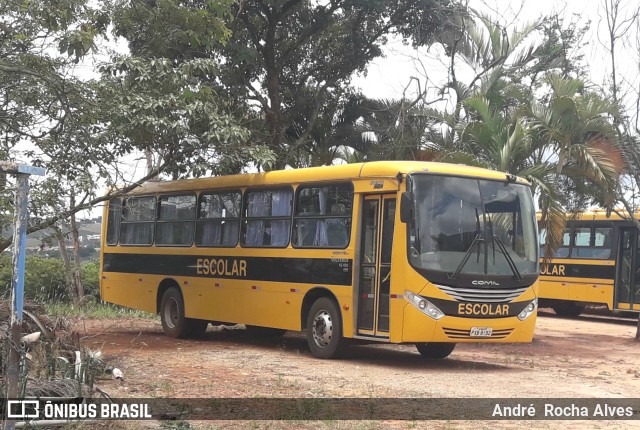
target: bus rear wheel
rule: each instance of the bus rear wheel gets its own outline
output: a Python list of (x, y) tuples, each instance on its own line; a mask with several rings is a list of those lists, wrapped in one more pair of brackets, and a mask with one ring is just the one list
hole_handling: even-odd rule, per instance
[(171, 286), (163, 295), (160, 306), (160, 316), (164, 334), (170, 337), (183, 339), (203, 336), (208, 326), (208, 322), (203, 320), (193, 319), (185, 317), (185, 310), (183, 297), (179, 289)]
[(457, 343), (430, 342), (428, 343), (416, 343), (416, 347), (422, 358), (429, 359), (443, 359), (449, 356), (454, 349)]
[(342, 324), (338, 306), (334, 301), (326, 297), (321, 297), (314, 302), (310, 309), (307, 319), (307, 337), (311, 352), (316, 358), (325, 359), (335, 358), (339, 356), (343, 348), (344, 340), (342, 337)]
[(569, 317), (576, 317), (582, 314), (585, 309), (585, 306), (574, 303), (569, 302), (567, 303), (563, 303), (557, 304), (553, 306), (554, 311), (558, 316)]

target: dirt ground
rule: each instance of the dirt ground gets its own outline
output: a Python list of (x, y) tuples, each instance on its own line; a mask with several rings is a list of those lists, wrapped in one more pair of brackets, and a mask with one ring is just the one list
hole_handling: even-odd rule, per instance
[[(464, 397), (487, 398), (640, 398), (640, 343), (635, 342), (636, 321), (600, 316), (584, 316), (573, 319), (558, 318), (550, 311), (539, 315), (534, 341), (530, 344), (459, 344), (450, 357), (440, 361), (423, 361), (413, 345), (363, 345), (350, 347), (345, 358), (338, 360), (318, 360), (311, 356), (302, 333), (290, 333), (281, 338), (267, 340), (252, 338), (243, 330), (223, 330), (211, 326), (202, 340), (176, 340), (164, 336), (159, 321), (139, 319), (80, 320), (76, 327), (87, 347), (102, 351), (107, 361), (124, 372), (125, 381), (101, 380), (97, 385), (113, 397), (228, 398), (242, 397), (325, 398), (329, 397), (386, 398), (451, 398)], [(336, 421), (329, 422), (278, 421), (198, 421), (190, 424), (195, 428), (347, 428), (351, 429), (408, 428), (474, 429), (479, 428), (640, 428), (640, 421)], [(149, 427), (151, 423), (129, 422), (127, 429)]]

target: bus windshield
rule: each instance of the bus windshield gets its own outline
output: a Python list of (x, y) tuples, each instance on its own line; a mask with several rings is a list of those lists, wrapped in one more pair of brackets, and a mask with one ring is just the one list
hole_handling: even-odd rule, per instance
[(525, 275), (537, 275), (538, 253), (536, 234), (535, 213), (529, 188), (524, 184), (468, 178), (414, 174), (412, 178), (414, 202), (413, 219), (410, 231), (410, 259), (415, 268), (446, 273), (451, 280), (462, 274), (471, 275), (508, 275), (520, 280)]

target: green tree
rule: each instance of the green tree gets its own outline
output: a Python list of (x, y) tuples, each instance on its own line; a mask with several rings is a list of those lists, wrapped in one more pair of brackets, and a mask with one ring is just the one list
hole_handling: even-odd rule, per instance
[[(246, 134), (225, 110), (225, 101), (208, 87), (200, 84), (202, 74), (215, 81), (214, 66), (211, 60), (194, 60), (178, 66), (162, 59), (140, 60), (133, 58), (118, 58), (103, 67), (101, 80), (79, 79), (73, 69), (96, 45), (96, 38), (105, 34), (109, 20), (109, 3), (80, 0), (43, 1), (39, 0), (0, 0), (0, 25), (4, 28), (0, 42), (0, 83), (2, 102), (0, 108), (0, 159), (13, 159), (48, 168), (48, 177), (33, 186), (31, 196), (32, 222), (28, 228), (29, 233), (66, 222), (75, 213), (94, 206), (110, 197), (97, 195), (106, 185), (118, 184), (120, 188), (115, 193), (125, 192), (164, 172), (177, 176), (191, 173), (186, 165), (193, 166), (193, 172), (200, 172), (207, 166), (215, 168), (247, 149), (236, 143), (246, 141)], [(136, 178), (120, 164), (123, 157), (145, 150), (151, 146), (158, 147), (161, 158), (145, 176)], [(11, 216), (12, 196), (0, 178), (4, 208), (2, 225), (6, 226)], [(212, 41), (222, 43), (229, 31), (221, 22), (211, 34)], [(221, 14), (230, 13), (224, 2), (213, 2)], [(0, 250), (10, 246), (12, 238), (0, 241)], [(210, 154), (214, 145), (220, 157), (211, 159)]]
[[(41, 302), (60, 301), (67, 301), (69, 298), (62, 261), (58, 259), (47, 258), (34, 256), (28, 256), (26, 260), (25, 275), (25, 299)], [(0, 285), (2, 288), (0, 294), (7, 298), (11, 287), (12, 271), (12, 267), (11, 255), (4, 254), (0, 256)]]
[(216, 64), (211, 59), (198, 59), (186, 60), (176, 65), (166, 58), (150, 59), (131, 57), (119, 59), (102, 67), (103, 78), (100, 83), (99, 94), (102, 100), (110, 100), (101, 107), (102, 116), (110, 119), (110, 126), (106, 131), (106, 137), (119, 141), (119, 149), (125, 153), (136, 150), (142, 153), (151, 148), (158, 158), (147, 172), (164, 172), (170, 174), (173, 178), (202, 175), (206, 173), (226, 173), (231, 166), (250, 157), (258, 159), (268, 156), (268, 152), (262, 148), (245, 145), (248, 135), (245, 129), (238, 125), (231, 114), (226, 110), (225, 99), (219, 96), (206, 82), (214, 80), (218, 73)]
[(81, 268), (82, 281), (85, 289), (86, 296), (96, 301), (100, 299), (99, 276), (99, 269), (100, 267), (98, 262), (88, 262), (83, 264)]
[[(142, 1), (122, 2), (122, 18), (116, 22), (117, 32), (129, 39), (132, 52), (146, 56), (164, 54), (178, 62), (195, 57), (216, 58), (221, 65), (221, 73), (217, 88), (237, 99), (237, 108), (251, 130), (251, 142), (264, 145), (277, 156), (272, 167), (283, 167), (288, 164), (296, 165), (302, 147), (311, 152), (318, 134), (325, 136), (323, 121), (334, 119), (349, 93), (349, 82), (354, 72), (363, 72), (370, 61), (381, 55), (381, 48), (392, 34), (417, 44), (426, 45), (450, 23), (449, 17), (464, 9), (455, 2), (448, 0), (411, 0), (391, 1), (333, 0), (328, 2), (261, 0), (247, 0), (232, 2), (232, 20), (227, 19), (233, 35), (226, 44), (217, 44), (210, 49), (205, 35), (202, 42), (198, 37), (202, 30), (197, 21), (189, 22), (182, 19), (166, 18), (168, 10), (183, 10), (179, 5), (203, 15), (211, 12), (216, 2), (166, 1), (158, 2)], [(139, 32), (139, 27), (166, 27), (168, 46), (162, 48), (153, 42), (154, 32)]]
[[(39, 0), (1, 0), (0, 5), (0, 96), (0, 160), (15, 160), (37, 165), (59, 163), (62, 169), (66, 167), (67, 158), (48, 158), (46, 154), (52, 141), (61, 139), (83, 121), (83, 117), (90, 109), (86, 83), (75, 77), (73, 72), (79, 60), (95, 47), (95, 40), (105, 32), (109, 21), (107, 14), (96, 3), (83, 0), (62, 0), (54, 2)], [(3, 177), (0, 184), (2, 195), (2, 219), (0, 225), (4, 231), (13, 214), (11, 209), (12, 193), (6, 193), (6, 181)], [(41, 193), (38, 187), (34, 187), (32, 208), (56, 195)], [(10, 241), (0, 244), (0, 249), (4, 249)]]

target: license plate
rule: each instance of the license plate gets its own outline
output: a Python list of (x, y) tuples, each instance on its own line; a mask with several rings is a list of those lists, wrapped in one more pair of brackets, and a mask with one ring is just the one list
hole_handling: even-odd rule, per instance
[(470, 330), (470, 337), (491, 337), (492, 333), (492, 328), (490, 327), (472, 327)]

